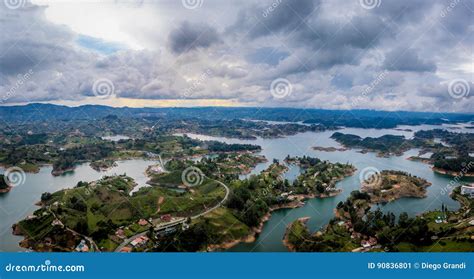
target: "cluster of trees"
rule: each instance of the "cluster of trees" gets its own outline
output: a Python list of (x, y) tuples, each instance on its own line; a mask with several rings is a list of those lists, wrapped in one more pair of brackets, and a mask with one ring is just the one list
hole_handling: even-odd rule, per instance
[(320, 194), (327, 193), (329, 189), (335, 187), (335, 181), (340, 178), (348, 175), (353, 168), (354, 167), (349, 164), (331, 163), (327, 161), (321, 161), (320, 159), (307, 156), (293, 158), (287, 157), (285, 160), (289, 162), (296, 162), (304, 171), (293, 183), (294, 188), (300, 193), (306, 194), (310, 192), (315, 192)]
[(229, 144), (221, 142), (215, 141), (206, 141), (207, 147), (210, 152), (229, 152), (250, 151), (257, 151), (261, 150), (261, 147), (257, 145), (245, 144)]
[(8, 184), (5, 182), (5, 178), (4, 175), (0, 175), (0, 190), (5, 190), (9, 188)]
[(287, 158), (286, 156), (285, 161), (291, 161), (296, 160), (299, 165), (304, 168), (308, 168), (316, 165), (320, 163), (321, 161), (320, 159), (304, 155), (303, 157), (298, 157), (294, 159), (287, 155)]
[(362, 138), (360, 136), (349, 134), (345, 134), (337, 132), (330, 137), (347, 147), (360, 148), (380, 151), (383, 152), (396, 152), (404, 151), (414, 146), (414, 144), (403, 136), (391, 135), (384, 135), (380, 137), (374, 138), (370, 137)]
[(390, 212), (384, 213), (379, 209), (370, 212), (370, 207), (367, 207), (363, 216), (358, 212), (358, 208), (353, 205), (357, 203), (360, 204), (357, 200), (370, 201), (370, 196), (366, 193), (358, 191), (353, 191), (348, 199), (344, 203), (340, 202), (336, 208), (341, 209), (349, 213), (351, 224), (352, 222), (354, 231), (355, 231), (367, 236), (377, 237), (380, 244), (388, 247), (392, 247), (398, 243), (408, 241), (416, 245), (429, 244), (433, 234), (428, 227), (428, 221), (419, 217), (409, 218), (408, 213), (401, 213), (397, 223), (395, 214)]
[[(210, 244), (216, 243), (219, 239), (219, 235), (215, 231), (210, 224), (208, 219), (204, 219), (204, 220), (193, 225), (187, 230), (183, 230), (179, 229), (174, 233), (168, 234), (161, 236), (157, 244), (153, 249), (153, 251), (160, 252), (193, 252), (203, 250)], [(149, 237), (153, 240), (154, 234), (150, 232)]]
[(6, 165), (17, 165), (23, 162), (34, 164), (38, 164), (47, 163), (51, 162), (53, 155), (54, 157), (55, 151), (50, 147), (42, 145), (30, 146), (20, 146), (16, 144), (12, 144), (10, 145), (2, 145), (0, 153), (3, 153), (1, 157), (2, 157), (1, 162)]
[(67, 149), (61, 152), (56, 160), (53, 165), (53, 170), (66, 170), (74, 167), (78, 162), (85, 161), (93, 161), (102, 159), (110, 156), (115, 149), (115, 144), (110, 142), (105, 142), (98, 144), (90, 144)]
[(459, 172), (462, 171), (470, 172), (474, 172), (474, 170), (471, 166), (471, 168), (467, 167), (468, 165), (472, 165), (472, 162), (474, 162), (474, 157), (466, 156), (465, 157), (451, 158), (445, 159), (447, 158), (440, 158), (436, 159), (433, 163), (434, 167), (449, 171)]
[(269, 208), (267, 202), (259, 198), (254, 200), (255, 194), (250, 191), (248, 186), (253, 187), (249, 185), (252, 183), (250, 180), (246, 180), (247, 183), (243, 183), (240, 187), (236, 188), (232, 191), (231, 195), (227, 204), (227, 207), (233, 209), (236, 213), (236, 217), (241, 221), (249, 226), (253, 227), (258, 225), (262, 217), (268, 212)]

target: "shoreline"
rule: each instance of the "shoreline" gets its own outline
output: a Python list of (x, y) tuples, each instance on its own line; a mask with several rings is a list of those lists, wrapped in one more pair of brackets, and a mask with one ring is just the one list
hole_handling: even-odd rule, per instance
[(287, 225), (284, 235), (283, 240), (283, 245), (287, 248), (289, 252), (297, 252), (295, 246), (289, 242), (289, 235), (292, 225), (296, 222), (300, 222), (305, 228), (307, 223), (311, 217), (302, 217), (300, 218), (299, 218), (295, 221)]
[(452, 176), (455, 177), (474, 177), (474, 173), (467, 173), (469, 172), (464, 173), (463, 171), (455, 172), (457, 171), (450, 171), (443, 169), (437, 168), (433, 166), (432, 169), (435, 173)]
[(265, 224), (271, 217), (273, 212), (282, 209), (292, 209), (301, 207), (305, 205), (305, 203), (299, 200), (284, 204), (270, 207), (268, 212), (262, 217), (258, 226), (251, 228), (251, 233), (246, 236), (240, 238), (235, 240), (230, 241), (220, 244), (216, 244), (208, 245), (206, 251), (213, 252), (219, 250), (226, 250), (231, 248), (241, 243), (250, 243), (255, 242), (257, 237), (262, 231)]
[(8, 188), (0, 189), (0, 194), (8, 193), (14, 188), (11, 186), (6, 187)]
[(343, 152), (349, 150), (349, 148), (343, 147), (339, 148), (335, 147), (329, 147), (315, 146), (311, 148), (316, 151), (329, 152)]
[(34, 164), (35, 167), (33, 169), (31, 168), (22, 168), (21, 165), (22, 164), (16, 165), (9, 165), (2, 163), (0, 163), (0, 168), (6, 169), (14, 167), (18, 167), (20, 168), (26, 173), (28, 173), (35, 174), (40, 172), (41, 168), (46, 166), (53, 165), (51, 164)]

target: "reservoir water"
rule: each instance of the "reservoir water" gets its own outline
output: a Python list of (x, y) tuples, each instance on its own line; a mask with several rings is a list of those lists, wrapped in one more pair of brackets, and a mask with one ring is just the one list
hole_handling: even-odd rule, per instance
[[(309, 228), (314, 231), (322, 228), (333, 216), (333, 210), (339, 201), (345, 200), (352, 191), (360, 188), (359, 172), (365, 168), (372, 167), (382, 170), (387, 169), (401, 170), (426, 179), (433, 184), (427, 190), (427, 197), (422, 199), (401, 199), (380, 207), (385, 211), (391, 211), (397, 214), (404, 212), (414, 215), (429, 210), (440, 209), (443, 204), (453, 211), (459, 207), (458, 203), (452, 200), (448, 194), (450, 189), (446, 189), (452, 178), (447, 176), (434, 173), (427, 164), (406, 160), (410, 155), (417, 155), (418, 150), (411, 150), (402, 156), (387, 158), (378, 158), (375, 153), (362, 154), (354, 150), (331, 152), (316, 151), (311, 148), (315, 146), (331, 147), (342, 147), (330, 137), (334, 131), (318, 132), (309, 132), (281, 138), (269, 139), (244, 140), (188, 134), (189, 137), (205, 140), (215, 140), (231, 143), (248, 143), (262, 146), (261, 154), (267, 157), (268, 162), (259, 164), (251, 173), (256, 174), (263, 170), (275, 159), (282, 161), (287, 155), (294, 156), (308, 155), (333, 162), (350, 163), (356, 166), (358, 170), (354, 175), (343, 180), (336, 185), (344, 191), (339, 195), (333, 198), (321, 199), (309, 199), (302, 208), (276, 210), (265, 224), (262, 232), (253, 243), (243, 243), (233, 247), (227, 251), (287, 251), (281, 242), (287, 225), (298, 218), (307, 216), (312, 217), (308, 223)], [(61, 176), (55, 177), (51, 175), (52, 166), (48, 166), (41, 168), (40, 172), (35, 174), (26, 174), (25, 184), (14, 188), (8, 193), (0, 195), (0, 251), (21, 251), (18, 242), (23, 238), (12, 235), (11, 225), (26, 217), (39, 207), (35, 205), (43, 192), (53, 192), (61, 189), (74, 187), (79, 181), (94, 181), (105, 175), (120, 174), (126, 174), (136, 180), (138, 187), (145, 186), (147, 179), (144, 173), (148, 166), (158, 162), (136, 159), (134, 160), (120, 161), (117, 166), (105, 172), (98, 172), (94, 170), (87, 164), (79, 165), (74, 172)], [(423, 126), (404, 126), (397, 129), (368, 129), (346, 128), (338, 131), (344, 133), (351, 133), (365, 137), (369, 136), (376, 137), (386, 134), (403, 135), (408, 138), (413, 136), (414, 130), (440, 128), (441, 126)], [(298, 174), (298, 168), (291, 168), (286, 177), (292, 181)], [(465, 132), (470, 130), (459, 127), (446, 127), (442, 128), (454, 129)], [(0, 168), (0, 174), (5, 171)]]
[[(293, 156), (300, 156), (307, 155), (334, 162), (351, 163), (358, 169), (354, 175), (339, 182), (337, 186), (344, 190), (341, 194), (335, 197), (323, 199), (309, 199), (303, 207), (294, 209), (282, 209), (273, 212), (271, 218), (265, 223), (262, 231), (254, 243), (241, 243), (226, 251), (260, 251), (264, 252), (275, 251), (288, 251), (282, 242), (286, 228), (290, 223), (301, 217), (311, 217), (307, 224), (311, 231), (322, 229), (334, 215), (333, 210), (340, 201), (345, 201), (352, 191), (360, 188), (360, 180), (359, 175), (362, 170), (369, 167), (380, 170), (401, 170), (426, 179), (433, 184), (427, 190), (427, 197), (422, 199), (404, 198), (379, 207), (385, 212), (389, 211), (398, 214), (405, 212), (412, 216), (426, 211), (441, 209), (442, 204), (446, 205), (451, 211), (459, 208), (459, 204), (449, 197), (451, 187), (447, 187), (453, 177), (434, 173), (428, 164), (407, 160), (408, 157), (418, 154), (418, 150), (413, 149), (398, 157), (383, 158), (377, 157), (375, 153), (370, 153), (363, 154), (354, 150), (330, 152), (312, 150), (313, 146), (334, 147), (343, 147), (330, 137), (335, 131), (328, 131), (317, 133), (303, 133), (282, 138), (272, 139), (242, 140), (191, 134), (187, 135), (192, 138), (204, 140), (216, 140), (231, 143), (248, 143), (262, 146), (261, 154), (267, 158), (268, 162), (260, 164), (255, 168), (252, 174), (258, 173), (270, 165), (275, 157), (281, 161), (288, 155)], [(472, 130), (430, 125), (404, 126), (397, 129), (369, 129), (347, 128), (338, 131), (344, 133), (356, 134), (362, 137), (378, 137), (386, 134), (401, 135), (411, 139), (415, 131), (439, 128), (455, 129), (464, 132), (473, 132)], [(473, 178), (462, 178), (462, 182), (473, 182)], [(290, 170), (290, 180), (296, 176), (294, 171)]]
[[(119, 161), (116, 167), (104, 172), (98, 172), (92, 169), (88, 163), (83, 164), (76, 167), (75, 171), (61, 176), (51, 176), (52, 166), (42, 167), (39, 173), (27, 173), (24, 184), (15, 187), (8, 193), (0, 194), (0, 251), (22, 251), (17, 242), (22, 241), (22, 237), (12, 235), (12, 225), (18, 221), (33, 213), (39, 207), (35, 205), (40, 199), (42, 193), (47, 192), (54, 192), (66, 188), (72, 188), (80, 181), (92, 181), (100, 179), (103, 175), (126, 174), (135, 179), (138, 188), (146, 185), (147, 178), (145, 174), (146, 168), (150, 165), (156, 164), (157, 161), (138, 159), (133, 160)], [(0, 173), (4, 174), (4, 169), (0, 169)]]

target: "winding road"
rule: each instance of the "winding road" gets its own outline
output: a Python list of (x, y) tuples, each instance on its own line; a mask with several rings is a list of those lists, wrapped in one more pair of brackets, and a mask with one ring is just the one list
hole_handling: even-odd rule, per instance
[[(225, 188), (226, 192), (224, 198), (217, 204), (211, 208), (210, 208), (205, 211), (191, 217), (192, 220), (199, 218), (209, 213), (222, 206), (227, 200), (230, 194), (230, 190), (228, 186), (222, 182), (215, 180), (211, 179), (216, 182)], [(144, 236), (149, 232), (147, 231), (136, 234), (126, 239), (113, 251), (118, 252), (132, 241), (138, 237)], [(176, 225), (185, 223), (187, 218), (182, 218), (182, 219), (178, 221), (176, 220), (164, 223), (158, 225), (155, 229), (159, 229), (159, 228), (168, 226), (168, 225), (172, 224)]]

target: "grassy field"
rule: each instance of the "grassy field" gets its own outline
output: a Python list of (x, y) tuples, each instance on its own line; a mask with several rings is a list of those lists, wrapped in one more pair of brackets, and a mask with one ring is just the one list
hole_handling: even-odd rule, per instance
[(217, 209), (206, 215), (200, 220), (197, 222), (207, 221), (211, 227), (213, 231), (219, 235), (219, 239), (215, 239), (216, 243), (219, 243), (239, 239), (248, 236), (251, 232), (248, 226), (240, 221), (233, 215), (229, 209), (222, 207)]

